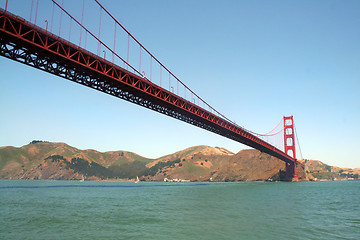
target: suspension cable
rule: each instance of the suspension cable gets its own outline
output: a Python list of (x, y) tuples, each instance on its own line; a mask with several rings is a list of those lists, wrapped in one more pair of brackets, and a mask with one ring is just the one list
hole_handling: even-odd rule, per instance
[(282, 123), (283, 119), (281, 119), (279, 123), (278, 123), (276, 127), (267, 133), (266, 133), (262, 135), (267, 135), (272, 132)]
[(272, 132), (282, 123), (283, 119), (280, 120), (280, 121), (275, 128), (274, 128), (270, 131), (264, 134), (253, 133), (259, 136), (273, 136), (281, 132), (284, 128), (283, 127), (280, 131), (276, 132), (278, 133), (270, 134)]
[(251, 133), (258, 136), (273, 136), (277, 134), (278, 134), (286, 128), (284, 126), (282, 129), (275, 133), (271, 134), (268, 134), (272, 132), (282, 123), (283, 119), (281, 119), (279, 123), (278, 123), (276, 127), (267, 133), (264, 134), (260, 134), (246, 129), (244, 129)]
[(300, 144), (298, 139), (298, 135), (296, 129), (295, 124), (293, 124), (294, 126), (295, 134), (298, 145), (299, 150), (301, 158), (302, 160), (303, 158), (303, 156), (301, 150)]
[(264, 136), (273, 136), (278, 134), (282, 132), (285, 128), (284, 126), (282, 129), (275, 133), (271, 134), (261, 135), (263, 134), (259, 134), (257, 135)]

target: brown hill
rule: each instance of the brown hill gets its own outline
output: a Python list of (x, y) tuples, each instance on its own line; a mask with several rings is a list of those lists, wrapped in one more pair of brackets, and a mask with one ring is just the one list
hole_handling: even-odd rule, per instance
[(151, 163), (146, 166), (152, 167), (161, 162), (179, 161), (172, 166), (165, 167), (161, 169), (153, 176), (149, 176), (145, 179), (149, 180), (162, 181), (166, 178), (171, 179), (179, 179), (195, 181), (200, 181), (209, 180), (210, 174), (213, 171), (215, 171), (220, 168), (225, 161), (235, 154), (225, 149), (216, 147), (202, 146), (198, 146), (194, 147), (191, 147), (173, 154), (162, 157)]
[(149, 168), (155, 165), (159, 162), (163, 162), (172, 161), (176, 159), (182, 159), (189, 160), (195, 156), (199, 155), (208, 156), (225, 156), (223, 157), (235, 155), (231, 152), (223, 148), (216, 147), (202, 146), (194, 146), (169, 155), (163, 156), (148, 164), (147, 165)]
[(312, 181), (313, 180), (337, 180), (354, 179), (358, 179), (360, 174), (360, 168), (353, 169), (349, 168), (342, 168), (334, 166), (330, 166), (320, 161), (316, 160), (301, 160), (299, 161), (305, 164), (305, 169), (308, 179)]
[[(198, 147), (193, 147), (165, 157), (156, 161), (172, 160), (177, 157), (181, 161), (173, 166), (161, 169), (152, 177), (145, 178), (148, 180), (155, 180), (160, 181), (166, 179), (178, 179), (196, 181), (258, 181), (277, 180), (284, 179), (285, 175), (285, 164), (284, 162), (269, 155), (253, 149), (249, 150), (243, 150), (236, 154), (235, 154), (223, 149), (212, 148), (205, 146)], [(299, 168), (298, 174), (301, 181), (306, 179), (304, 171)]]
[[(228, 160), (227, 165), (214, 174), (213, 178), (217, 180), (224, 181), (253, 181), (280, 180), (284, 180), (285, 176), (285, 163), (282, 161), (265, 153), (259, 152), (261, 151), (250, 149), (252, 150), (243, 150), (238, 153)], [(305, 172), (299, 166), (297, 171), (299, 180), (306, 180)]]

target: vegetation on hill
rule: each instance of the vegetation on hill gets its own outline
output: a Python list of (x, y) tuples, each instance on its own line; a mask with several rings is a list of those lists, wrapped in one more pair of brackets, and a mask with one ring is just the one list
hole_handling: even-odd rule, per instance
[(58, 155), (54, 155), (46, 158), (46, 160), (63, 164), (67, 169), (71, 169), (87, 177), (93, 176), (102, 179), (116, 179), (120, 178), (124, 179), (129, 178), (135, 178), (135, 177), (143, 174), (147, 169), (144, 162), (137, 160), (131, 162), (125, 163), (120, 166), (119, 165), (115, 166), (105, 167), (93, 161), (88, 161), (82, 158), (75, 157), (68, 161), (62, 156)]
[(181, 160), (179, 159), (175, 159), (177, 160), (163, 162), (159, 162), (155, 165), (150, 168), (146, 169), (143, 173), (144, 176), (153, 176), (160, 171), (161, 171), (161, 169), (170, 167), (170, 168), (175, 166), (176, 163), (180, 163)]
[(34, 140), (30, 142), (30, 144), (43, 143), (48, 143), (48, 141), (38, 140)]

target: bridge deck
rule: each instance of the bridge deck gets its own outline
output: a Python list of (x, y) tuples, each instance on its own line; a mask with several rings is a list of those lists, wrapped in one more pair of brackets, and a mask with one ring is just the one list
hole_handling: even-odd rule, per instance
[(131, 102), (164, 114), (231, 139), (269, 154), (291, 164), (295, 164), (296, 160), (270, 144), (264, 141), (240, 127), (155, 84), (146, 79), (112, 63), (53, 34), (1, 9), (0, 12), (0, 55), (53, 74), (92, 88)]

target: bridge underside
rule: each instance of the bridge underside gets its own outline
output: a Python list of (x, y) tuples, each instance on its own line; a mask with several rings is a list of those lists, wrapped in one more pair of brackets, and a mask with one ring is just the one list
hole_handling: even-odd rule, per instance
[(280, 150), (249, 133), (243, 129), (180, 97), (154, 84), (146, 79), (134, 74), (66, 41), (39, 28), (4, 12), (0, 12), (0, 55), (30, 66), (64, 78), (83, 85), (153, 110), (215, 133), (257, 149), (280, 159), (293, 166), (296, 160), (287, 155)]

